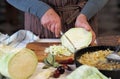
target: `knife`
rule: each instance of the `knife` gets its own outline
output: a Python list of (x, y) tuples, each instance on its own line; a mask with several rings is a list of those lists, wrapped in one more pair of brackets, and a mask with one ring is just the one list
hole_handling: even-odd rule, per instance
[(64, 34), (65, 37), (73, 47), (75, 50), (77, 49), (73, 43), (69, 38), (70, 37), (66, 36), (61, 30), (60, 34), (63, 36)]

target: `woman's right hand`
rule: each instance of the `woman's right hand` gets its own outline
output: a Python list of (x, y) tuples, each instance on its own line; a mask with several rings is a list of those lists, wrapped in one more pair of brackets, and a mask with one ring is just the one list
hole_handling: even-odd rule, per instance
[(49, 9), (42, 17), (41, 20), (41, 24), (46, 28), (52, 32), (56, 34), (54, 35), (57, 37), (59, 37), (61, 29), (61, 20), (59, 16), (53, 9)]

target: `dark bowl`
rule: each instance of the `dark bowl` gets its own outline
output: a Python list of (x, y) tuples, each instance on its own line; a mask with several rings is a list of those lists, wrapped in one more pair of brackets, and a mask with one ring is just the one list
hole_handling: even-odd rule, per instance
[[(75, 55), (74, 55), (76, 67), (78, 67), (84, 64), (81, 64), (78, 60), (80, 57), (81, 56), (87, 52), (92, 52), (100, 50), (104, 50), (109, 49), (114, 51), (116, 48), (115, 46), (94, 46), (90, 47), (87, 47), (79, 50), (75, 52)], [(120, 70), (98, 70), (105, 75), (105, 76), (110, 77), (113, 79), (120, 79)]]

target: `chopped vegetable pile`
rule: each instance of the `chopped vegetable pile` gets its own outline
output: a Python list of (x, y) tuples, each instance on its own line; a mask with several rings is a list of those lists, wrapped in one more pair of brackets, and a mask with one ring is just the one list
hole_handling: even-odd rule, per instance
[(70, 56), (72, 53), (65, 47), (61, 45), (55, 45), (51, 46), (45, 49), (45, 52), (48, 53), (52, 54), (52, 55), (65, 56)]

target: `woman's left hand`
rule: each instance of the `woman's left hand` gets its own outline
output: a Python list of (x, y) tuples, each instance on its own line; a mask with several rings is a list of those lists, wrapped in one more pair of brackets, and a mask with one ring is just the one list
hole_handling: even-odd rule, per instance
[(93, 30), (89, 24), (85, 15), (84, 14), (80, 14), (77, 18), (75, 23), (75, 27), (80, 28), (85, 28), (87, 30), (92, 32), (92, 40), (91, 44), (93, 44), (95, 42), (96, 36), (95, 32)]

